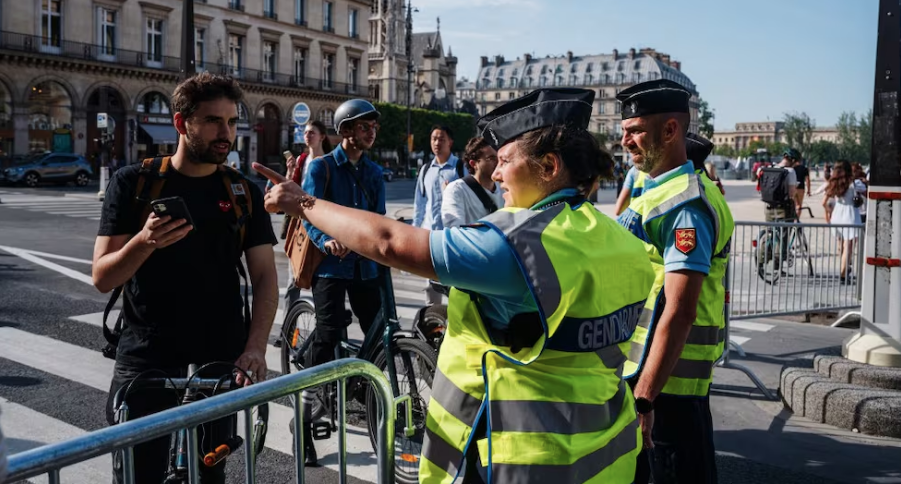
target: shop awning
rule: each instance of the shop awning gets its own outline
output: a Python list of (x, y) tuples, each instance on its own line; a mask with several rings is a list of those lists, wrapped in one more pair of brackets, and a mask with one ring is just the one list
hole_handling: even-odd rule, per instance
[(170, 125), (160, 125), (142, 124), (140, 128), (153, 139), (153, 144), (160, 145), (160, 144), (173, 145), (178, 145), (178, 133), (174, 127)]

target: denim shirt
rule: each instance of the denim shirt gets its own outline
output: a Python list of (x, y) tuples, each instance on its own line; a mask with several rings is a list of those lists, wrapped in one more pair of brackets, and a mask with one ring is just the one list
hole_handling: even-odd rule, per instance
[[(452, 154), (442, 166), (438, 164), (435, 157), (421, 167), (421, 175), (417, 178), (414, 199), (414, 212), (413, 225), (419, 227), (431, 230), (440, 230), (444, 229), (441, 213), (441, 208), (444, 190), (449, 183), (458, 179), (457, 172), (457, 164), (463, 162)], [(421, 192), (424, 184), (426, 193)]]
[[(382, 169), (363, 154), (355, 168), (349, 161), (340, 144), (332, 153), (308, 162), (308, 170), (303, 178), (302, 189), (312, 195), (344, 206), (386, 214), (385, 188)], [(371, 279), (377, 276), (377, 263), (351, 252), (342, 259), (333, 255), (327, 255), (316, 271), (315, 276), (329, 278), (354, 279), (355, 265), (359, 266), (362, 279)], [(313, 243), (326, 254), (325, 243), (333, 239), (305, 220), (303, 223)], [(371, 207), (366, 196), (357, 185), (354, 175), (359, 179), (375, 206)], [(328, 165), (329, 179), (328, 196), (326, 196), (326, 164)]]

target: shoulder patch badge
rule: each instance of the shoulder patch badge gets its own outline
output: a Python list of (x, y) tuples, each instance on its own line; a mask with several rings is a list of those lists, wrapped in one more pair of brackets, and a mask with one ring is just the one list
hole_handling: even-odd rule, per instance
[(696, 229), (692, 228), (688, 228), (684, 229), (675, 229), (675, 248), (684, 254), (687, 254), (696, 248)]

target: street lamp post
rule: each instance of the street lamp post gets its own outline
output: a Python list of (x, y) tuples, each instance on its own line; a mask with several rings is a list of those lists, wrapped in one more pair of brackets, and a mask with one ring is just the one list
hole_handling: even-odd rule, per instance
[(412, 114), (412, 76), (413, 70), (412, 47), (412, 0), (408, 0), (406, 20), (406, 42), (405, 51), (407, 59), (407, 125), (405, 145), (406, 146), (408, 173), (410, 173), (412, 166), (411, 157), (412, 159), (412, 147), (410, 141), (412, 130), (411, 122)]
[(181, 63), (180, 72), (183, 80), (193, 76), (196, 72), (195, 68), (194, 21), (193, 0), (183, 0), (182, 38), (181, 41)]

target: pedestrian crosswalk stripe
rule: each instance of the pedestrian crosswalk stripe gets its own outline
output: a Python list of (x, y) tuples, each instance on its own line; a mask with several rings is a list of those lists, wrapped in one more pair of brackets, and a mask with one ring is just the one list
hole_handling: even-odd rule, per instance
[(75, 218), (86, 218), (92, 220), (99, 220), (102, 207), (102, 201), (65, 196), (61, 197), (33, 195), (9, 194), (4, 194), (0, 206), (13, 209), (44, 213), (57, 216), (65, 216)]
[[(5, 435), (4, 442), (7, 446), (7, 452), (11, 455), (49, 444), (78, 437), (86, 433), (82, 429), (0, 397), (0, 427)], [(76, 484), (93, 484), (111, 482), (112, 478), (111, 467), (112, 463), (110, 453), (62, 469), (60, 474), (61, 482)], [(30, 483), (48, 483), (47, 476), (29, 478)]]

